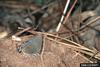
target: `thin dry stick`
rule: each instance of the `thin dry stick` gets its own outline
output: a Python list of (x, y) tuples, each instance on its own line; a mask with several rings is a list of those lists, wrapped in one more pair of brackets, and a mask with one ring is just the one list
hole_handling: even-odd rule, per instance
[(29, 28), (26, 28), (21, 31), (16, 33), (15, 36), (17, 36), (21, 34), (26, 31), (30, 30), (31, 28), (32, 27), (27, 27)]
[(68, 9), (69, 3), (70, 5), (70, 0), (67, 0), (64, 10), (59, 23), (56, 29), (56, 32), (58, 32), (64, 19), (65, 17), (66, 12)]
[[(81, 54), (79, 52), (78, 55), (79, 55), (91, 63), (93, 63), (93, 62)], [(77, 52), (76, 51), (76, 53), (77, 53)]]
[(80, 28), (78, 28), (80, 29), (76, 31), (78, 31), (83, 29), (89, 25), (93, 23), (99, 19), (100, 19), (100, 16), (97, 17), (83, 26)]
[[(78, 34), (80, 34), (76, 32), (71, 30), (67, 25), (63, 24), (64, 28), (65, 26), (67, 30), (68, 29), (71, 33), (71, 35), (78, 36), (76, 37), (80, 38)], [(77, 41), (78, 41), (78, 40), (77, 39)]]
[(90, 60), (98, 54), (100, 52), (97, 52), (93, 54), (94, 55), (89, 58)]
[[(63, 39), (58, 38), (58, 41), (59, 39), (62, 40), (62, 41), (59, 41), (59, 42), (62, 42), (63, 43), (63, 41), (66, 41), (67, 43), (70, 43), (70, 44), (77, 45), (71, 42), (69, 42)], [(81, 48), (84, 48), (84, 50), (88, 50), (86, 47), (80, 45), (79, 43), (77, 46)], [(91, 50), (89, 49), (89, 50)], [(54, 39), (53, 39), (54, 40)]]
[[(88, 55), (93, 57), (93, 56), (96, 58), (100, 60), (100, 53), (95, 52), (93, 53), (87, 52), (88, 51), (83, 51), (81, 50), (80, 52)], [(94, 56), (94, 55), (94, 54), (96, 55)], [(96, 53), (98, 54), (96, 54), (95, 53)]]
[(60, 44), (65, 45), (70, 48), (82, 50), (86, 50), (92, 52), (94, 51), (87, 48), (80, 47), (69, 44), (63, 43), (64, 42), (55, 41), (54, 39), (47, 37), (47, 39), (55, 42)]
[(67, 16), (66, 16), (64, 21), (63, 24), (65, 24), (69, 17), (74, 7), (77, 2), (77, 0), (75, 0), (73, 4), (68, 13)]
[(43, 55), (45, 46), (45, 42), (47, 42), (45, 40), (47, 36), (45, 35), (43, 35), (43, 45), (41, 55)]
[(41, 53), (41, 59), (43, 67), (45, 67), (44, 60), (43, 61), (43, 56), (45, 45), (45, 39), (46, 35), (44, 35), (43, 38), (43, 45)]

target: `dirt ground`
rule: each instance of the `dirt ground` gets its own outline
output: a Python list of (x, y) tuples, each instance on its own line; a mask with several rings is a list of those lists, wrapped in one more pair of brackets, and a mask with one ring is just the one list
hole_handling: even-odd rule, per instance
[[(82, 55), (78, 54), (74, 51), (73, 50), (66, 47), (66, 46), (59, 44), (56, 43), (47, 39), (46, 39), (44, 44), (43, 47), (44, 50), (43, 50), (42, 54), (31, 55), (20, 53), (16, 50), (16, 45), (20, 43), (19, 42), (15, 42), (10, 39), (3, 39), (5, 40), (1, 40), (0, 43), (0, 67), (80, 67), (80, 63), (88, 62), (87, 59), (85, 59)], [(32, 37), (33, 36), (26, 36), (28, 37), (24, 37), (23, 36), (22, 41), (24, 41)]]

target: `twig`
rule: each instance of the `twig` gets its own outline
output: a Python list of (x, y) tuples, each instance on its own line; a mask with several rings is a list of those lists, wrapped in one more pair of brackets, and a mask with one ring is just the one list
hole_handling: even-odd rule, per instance
[(43, 35), (43, 45), (41, 55), (43, 55), (45, 46), (46, 39), (45, 41), (46, 38), (46, 35)]
[(98, 54), (99, 52), (97, 50), (97, 52), (93, 54), (94, 55), (89, 58), (90, 60)]
[(41, 55), (41, 59), (43, 66), (44, 67), (45, 67), (44, 63), (43, 56), (45, 45), (45, 38), (46, 36), (44, 34), (43, 41), (43, 45), (41, 53), (40, 57)]
[(76, 49), (80, 49), (92, 52), (94, 51), (85, 47), (79, 47), (72, 44), (71, 44), (60, 42), (51, 38), (47, 37), (47, 39), (48, 39), (60, 44), (65, 45), (70, 48)]
[(86, 24), (77, 30), (78, 31), (83, 29), (89, 25), (93, 23), (99, 19), (100, 19), (100, 16), (97, 17)]
[[(65, 18), (64, 22), (63, 20), (66, 12), (65, 11), (67, 10), (65, 10), (63, 15), (62, 16), (60, 21), (57, 27), (56, 32), (58, 32), (61, 26), (61, 24), (65, 24), (65, 23), (69, 17), (77, 1), (78, 0), (75, 0), (73, 4), (66, 17)], [(67, 5), (66, 3), (67, 7), (69, 6)], [(71, 1), (67, 0), (70, 1), (68, 3)]]
[(32, 28), (30, 27), (23, 29), (22, 31), (18, 32), (15, 34), (13, 35), (17, 36), (21, 34), (26, 31), (30, 30)]
[(67, 16), (66, 16), (64, 21), (63, 24), (65, 24), (69, 17), (72, 11), (75, 6), (75, 5), (77, 2), (77, 0), (75, 0), (73, 4), (68, 13)]
[(59, 23), (56, 29), (56, 32), (58, 32), (64, 19), (64, 17), (68, 8), (70, 1), (71, 0), (67, 0), (67, 4), (66, 2), (65, 8), (62, 15)]
[(100, 53), (99, 52), (95, 52), (94, 50), (94, 52), (90, 52), (84, 51), (81, 50), (80, 52), (84, 54), (86, 54), (92, 57), (94, 57), (100, 60)]
[[(77, 31), (72, 31), (67, 25), (63, 24), (62, 24), (65, 28), (66, 26), (66, 30), (67, 28), (71, 33), (72, 36), (76, 36), (81, 39), (79, 36), (79, 33), (75, 32)], [(78, 38), (77, 41), (79, 44)]]
[(80, 53), (77, 53), (76, 51), (76, 53), (85, 59), (91, 63), (94, 63), (86, 57)]

